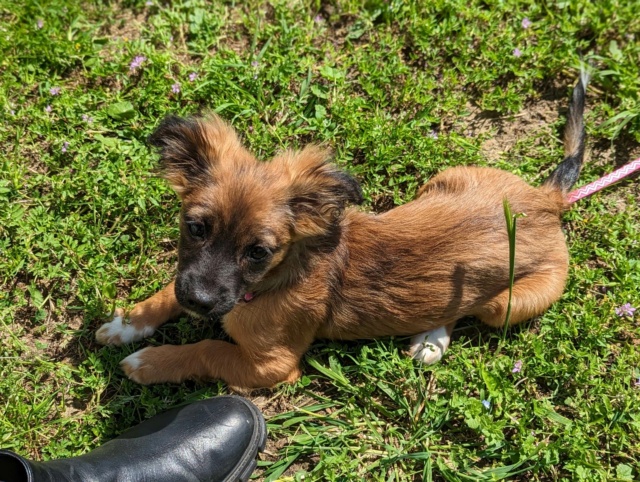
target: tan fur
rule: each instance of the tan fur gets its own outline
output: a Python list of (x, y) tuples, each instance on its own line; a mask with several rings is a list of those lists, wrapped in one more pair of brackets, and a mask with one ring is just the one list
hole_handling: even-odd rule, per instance
[[(567, 275), (568, 255), (559, 219), (566, 206), (560, 191), (548, 186), (533, 188), (512, 174), (489, 168), (455, 167), (438, 174), (423, 187), (415, 200), (378, 216), (344, 207), (334, 165), (327, 163), (329, 152), (314, 146), (280, 155), (269, 162), (259, 162), (239, 145), (236, 134), (217, 118), (201, 121), (206, 133), (194, 141), (211, 162), (208, 179), (191, 180), (172, 167), (167, 176), (182, 198), (184, 214), (207, 219), (215, 229), (223, 229), (239, 246), (260, 235), (279, 247), (265, 276), (252, 282), (247, 291), (257, 294), (253, 302), (239, 302), (222, 320), (223, 327), (237, 345), (210, 339), (191, 345), (150, 348), (140, 352), (141, 366), (123, 364), (128, 376), (141, 383), (178, 382), (192, 378), (221, 379), (234, 386), (261, 387), (299, 378), (299, 361), (316, 338), (355, 339), (414, 334), (452, 323), (465, 316), (475, 316), (493, 327), (503, 326), (508, 296), (509, 252), (502, 200), (508, 198), (513, 211), (527, 214), (517, 222), (516, 270), (511, 319), (511, 325), (540, 314), (561, 296)], [(131, 315), (133, 323), (157, 326), (176, 314), (179, 308), (171, 285), (158, 295), (136, 306)]]
[(147, 326), (155, 329), (181, 313), (182, 309), (175, 298), (174, 287), (174, 282), (172, 282), (157, 293), (146, 300), (137, 304), (132, 311), (128, 314), (129, 323), (137, 329), (140, 330)]

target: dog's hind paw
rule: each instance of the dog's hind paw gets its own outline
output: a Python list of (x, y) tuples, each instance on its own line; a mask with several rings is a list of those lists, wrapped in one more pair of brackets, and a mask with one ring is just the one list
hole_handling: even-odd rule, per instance
[(430, 365), (436, 363), (442, 359), (443, 353), (442, 349), (435, 345), (428, 342), (423, 342), (419, 347), (415, 349), (412, 346), (411, 352), (412, 358), (422, 363)]
[(112, 321), (104, 324), (96, 331), (96, 341), (101, 344), (106, 345), (121, 345), (137, 341), (152, 335), (155, 329), (146, 325), (141, 330), (126, 322), (123, 310), (117, 309), (114, 314)]
[(409, 353), (413, 359), (425, 364), (434, 364), (441, 360), (450, 342), (450, 336), (445, 326), (433, 330), (421, 333), (412, 337)]

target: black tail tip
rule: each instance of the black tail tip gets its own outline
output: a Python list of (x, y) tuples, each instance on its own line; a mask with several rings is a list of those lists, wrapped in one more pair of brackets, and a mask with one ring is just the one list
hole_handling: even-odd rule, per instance
[(565, 158), (551, 174), (544, 184), (553, 186), (559, 189), (563, 192), (567, 192), (571, 189), (578, 179), (581, 169), (584, 157), (585, 147), (585, 131), (583, 118), (584, 112), (586, 93), (586, 88), (588, 84), (589, 76), (586, 69), (582, 69), (580, 77), (573, 90), (568, 115), (564, 136), (564, 152)]

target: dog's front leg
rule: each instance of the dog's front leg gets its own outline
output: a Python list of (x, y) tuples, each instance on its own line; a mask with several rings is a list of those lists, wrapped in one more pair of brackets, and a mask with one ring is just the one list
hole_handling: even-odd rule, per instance
[(182, 345), (167, 345), (145, 348), (134, 353), (123, 360), (121, 366), (129, 378), (141, 384), (149, 384), (169, 382), (178, 383), (190, 379), (221, 379), (231, 386), (250, 388), (270, 387), (280, 382), (293, 382), (299, 378), (300, 372), (298, 365), (302, 355), (287, 347), (269, 347), (269, 354), (245, 352), (242, 347), (220, 340), (205, 340), (194, 344)]
[(121, 309), (116, 310), (113, 320), (101, 326), (96, 333), (96, 340), (100, 343), (106, 345), (120, 345), (143, 339), (152, 335), (157, 328), (169, 320), (179, 315), (182, 311), (175, 294), (175, 280), (157, 293), (146, 300), (136, 304), (127, 317)]

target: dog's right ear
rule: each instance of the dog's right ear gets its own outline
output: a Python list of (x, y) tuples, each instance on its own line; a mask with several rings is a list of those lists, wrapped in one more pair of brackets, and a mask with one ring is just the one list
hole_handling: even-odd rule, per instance
[(215, 182), (216, 171), (222, 163), (252, 160), (253, 156), (242, 146), (235, 130), (216, 115), (211, 114), (203, 118), (193, 117), (183, 118), (171, 115), (165, 118), (153, 133), (148, 138), (149, 143), (159, 149), (161, 157), (161, 163), (160, 167), (162, 174), (181, 197), (194, 188)]

